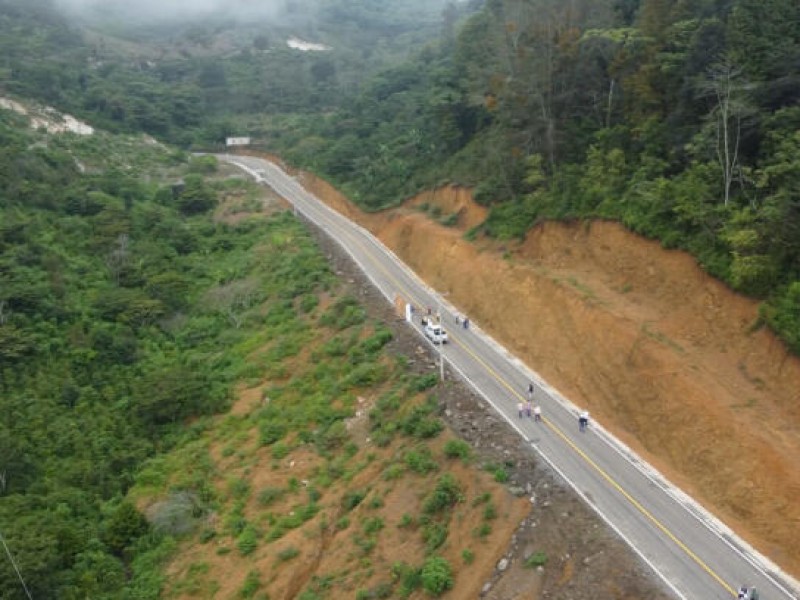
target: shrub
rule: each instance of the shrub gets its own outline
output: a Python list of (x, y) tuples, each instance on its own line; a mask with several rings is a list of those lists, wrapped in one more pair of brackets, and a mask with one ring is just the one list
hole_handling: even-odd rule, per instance
[(363, 532), (368, 535), (376, 533), (380, 531), (384, 526), (384, 522), (382, 518), (378, 517), (372, 517), (367, 519), (366, 519), (362, 527)]
[(404, 471), (403, 465), (395, 463), (386, 468), (383, 474), (383, 479), (389, 481), (397, 479), (401, 477)]
[(452, 474), (446, 473), (440, 477), (434, 489), (423, 504), (423, 512), (427, 514), (435, 514), (453, 506), (463, 500), (463, 496), (460, 484)]
[(454, 584), (452, 569), (448, 561), (442, 557), (435, 556), (427, 559), (423, 565), (420, 575), (421, 582), (424, 589), (432, 595), (437, 596), (452, 588)]
[(447, 538), (449, 532), (447, 527), (445, 524), (436, 522), (430, 522), (423, 528), (422, 537), (426, 545), (426, 552), (431, 553), (443, 545)]
[(351, 296), (347, 296), (340, 299), (335, 303), (320, 317), (319, 321), (321, 325), (332, 327), (336, 329), (341, 330), (363, 323), (366, 317), (366, 312), (358, 303), (357, 299)]
[(434, 373), (428, 373), (430, 374), (420, 375), (413, 378), (408, 385), (408, 389), (411, 394), (420, 393), (437, 385), (438, 381), (438, 375)]
[(285, 492), (282, 488), (274, 487), (268, 487), (261, 490), (258, 495), (258, 503), (262, 506), (268, 506), (270, 505), (284, 496)]
[(406, 528), (412, 526), (414, 523), (414, 519), (409, 513), (404, 513), (401, 518), (398, 524), (398, 528)]
[(289, 447), (284, 443), (279, 441), (274, 444), (271, 449), (271, 453), (273, 458), (279, 460), (286, 457), (290, 451)]
[(487, 522), (483, 522), (481, 525), (473, 530), (473, 535), (480, 538), (485, 538), (491, 533), (492, 529), (491, 525)]
[(426, 474), (438, 469), (438, 464), (433, 460), (430, 449), (425, 446), (418, 447), (420, 448), (410, 450), (405, 453), (404, 459), (408, 468), (417, 473)]
[(443, 217), (439, 221), (443, 226), (448, 227), (454, 227), (458, 224), (459, 218), (459, 213), (452, 213), (448, 215)]
[(492, 473), (495, 481), (501, 483), (506, 482), (509, 478), (509, 474), (503, 466), (492, 463), (484, 465), (484, 469)]
[(541, 551), (535, 552), (524, 561), (524, 566), (527, 568), (535, 568), (541, 566), (543, 566), (547, 563), (548, 559), (547, 555)]
[(248, 525), (242, 532), (237, 539), (237, 548), (242, 556), (246, 556), (254, 552), (258, 544), (258, 535), (256, 531), (253, 527)]
[(296, 557), (301, 553), (296, 547), (290, 546), (285, 548), (278, 552), (277, 556), (279, 561), (284, 562), (292, 559)]
[(421, 570), (413, 567), (404, 562), (395, 562), (392, 566), (392, 575), (395, 580), (400, 582), (400, 588), (399, 592), (402, 597), (407, 597), (421, 586)]
[(384, 327), (380, 327), (368, 338), (362, 342), (361, 346), (363, 350), (371, 354), (373, 354), (377, 352), (393, 339), (393, 335), (391, 331)]
[(474, 560), (474, 556), (475, 556), (473, 551), (469, 549), (464, 549), (461, 553), (462, 559), (466, 565), (472, 564)]
[(375, 385), (385, 380), (388, 375), (388, 370), (384, 365), (373, 362), (366, 362), (356, 366), (344, 380), (345, 387), (367, 387)]
[(270, 445), (282, 439), (287, 434), (287, 428), (285, 424), (277, 421), (274, 416), (270, 421), (260, 424), (260, 443), (263, 445)]
[(473, 507), (477, 506), (480, 504), (489, 502), (491, 499), (491, 492), (485, 492), (475, 498), (472, 502)]
[(300, 311), (304, 313), (310, 313), (317, 307), (319, 303), (319, 297), (315, 294), (305, 294), (300, 301)]
[(146, 519), (131, 502), (124, 501), (116, 508), (107, 521), (103, 535), (103, 540), (113, 552), (120, 554), (130, 544), (147, 531), (148, 527)]
[(243, 499), (248, 497), (251, 489), (248, 481), (240, 478), (236, 478), (229, 486), (229, 489), (232, 496), (237, 499)]
[(423, 439), (435, 437), (444, 427), (438, 418), (430, 416), (436, 409), (436, 399), (432, 397), (426, 400), (423, 404), (414, 407), (400, 422), (400, 426), (403, 432), (407, 435)]
[(465, 440), (453, 439), (446, 442), (444, 449), (445, 456), (449, 458), (460, 458), (465, 461), (470, 457), (471, 451), (470, 445)]
[(329, 452), (344, 445), (348, 441), (349, 437), (345, 423), (340, 420), (336, 420), (317, 437), (317, 445), (322, 452)]
[(202, 531), (199, 538), (200, 544), (204, 544), (216, 537), (216, 530), (208, 528)]
[(761, 316), (794, 352), (800, 354), (800, 280), (792, 283), (787, 287), (774, 294), (773, 298), (767, 303), (761, 307)]
[(242, 587), (239, 591), (239, 597), (245, 599), (252, 598), (261, 586), (258, 570), (251, 570), (247, 575)]
[(203, 155), (201, 156), (194, 156), (190, 157), (189, 162), (188, 169), (190, 173), (205, 174), (212, 174), (216, 172), (218, 168), (218, 161), (216, 157), (212, 155)]
[(342, 506), (346, 511), (350, 511), (360, 504), (367, 495), (367, 490), (351, 490), (344, 495), (342, 499)]

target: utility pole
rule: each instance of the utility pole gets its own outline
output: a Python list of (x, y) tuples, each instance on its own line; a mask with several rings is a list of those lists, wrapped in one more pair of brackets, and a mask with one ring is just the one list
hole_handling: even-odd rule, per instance
[(437, 304), (438, 302), (437, 314), (442, 334), (439, 344), (439, 353), (440, 375), (440, 380), (443, 382), (445, 378), (444, 375), (444, 365), (443, 348), (444, 344), (443, 337), (445, 331), (444, 326), (444, 322), (442, 310), (442, 297), (448, 295), (446, 291), (445, 293), (437, 294)]

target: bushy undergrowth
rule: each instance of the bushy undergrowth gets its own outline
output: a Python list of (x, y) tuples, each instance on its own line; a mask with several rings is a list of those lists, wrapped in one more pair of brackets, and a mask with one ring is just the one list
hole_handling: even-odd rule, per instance
[[(14, 422), (0, 421), (0, 453), (5, 458), (5, 487), (0, 497), (0, 519), (10, 524), (3, 533), (30, 582), (33, 597), (102, 596), (107, 582), (119, 596), (157, 597), (160, 574), (151, 557), (163, 556), (171, 546), (170, 538), (198, 530), (215, 496), (207, 481), (211, 463), (202, 444), (203, 420), (187, 428), (187, 420), (218, 412), (229, 405), (232, 386), (248, 371), (252, 350), (276, 339), (263, 359), (276, 365), (299, 352), (288, 332), (301, 342), (306, 335), (293, 308), (294, 300), (318, 292), (333, 281), (324, 258), (290, 214), (241, 220), (236, 226), (213, 222), (206, 211), (216, 203), (215, 184), (197, 174), (175, 189), (138, 175), (160, 168), (171, 183), (187, 171), (183, 158), (159, 146), (102, 136), (39, 146), (2, 113), (0, 130), (5, 146), (0, 158), (0, 413), (14, 416)], [(150, 525), (141, 530), (133, 526), (143, 520), (135, 511), (123, 523), (120, 500), (138, 478), (137, 493), (177, 486), (150, 514)], [(6, 562), (0, 562), (0, 596), (16, 599), (21, 591)], [(71, 152), (109, 170), (81, 173)], [(239, 529), (241, 552), (252, 552), (252, 529)], [(247, 484), (234, 481), (230, 491), (235, 498), (248, 496)], [(264, 424), (263, 443), (273, 443), (283, 436)], [(209, 172), (210, 160), (192, 163), (194, 171)], [(364, 350), (368, 353), (386, 342), (382, 333)], [(99, 579), (91, 575), (101, 562), (110, 576)], [(130, 169), (114, 170), (127, 159)], [(180, 454), (164, 453), (181, 446)]]

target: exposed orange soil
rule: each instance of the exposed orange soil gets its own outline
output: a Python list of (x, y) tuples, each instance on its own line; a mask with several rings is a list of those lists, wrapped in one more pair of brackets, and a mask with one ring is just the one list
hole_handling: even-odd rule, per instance
[[(262, 544), (246, 562), (234, 548), (230, 553), (221, 553), (221, 548), (231, 548), (230, 539), (224, 538), (207, 543), (186, 545), (168, 569), (169, 597), (184, 598), (210, 597), (236, 598), (248, 571), (243, 566), (258, 571), (270, 598), (289, 600), (296, 597), (316, 577), (353, 573), (337, 584), (337, 590), (348, 589), (351, 598), (358, 589), (367, 589), (388, 580), (392, 565), (399, 561), (416, 564), (425, 551), (418, 524), (403, 528), (397, 526), (404, 514), (419, 517), (421, 504), (433, 487), (435, 477), (407, 474), (396, 480), (387, 480), (384, 475), (388, 465), (398, 458), (405, 444), (401, 442), (384, 449), (372, 448), (371, 452), (378, 456), (344, 485), (337, 485), (326, 491), (323, 510), (304, 526), (291, 531), (273, 544)], [(463, 564), (460, 549), (473, 547), (483, 558), (474, 567), (459, 569), (451, 598), (475, 598), (491, 575), (495, 563), (502, 555), (514, 530), (530, 509), (528, 501), (515, 497), (491, 479), (490, 473), (451, 460), (445, 469), (461, 483), (465, 501), (454, 509), (450, 534), (441, 554), (455, 566)], [(325, 462), (312, 448), (300, 447), (281, 460), (270, 459), (269, 448), (259, 448), (256, 439), (239, 443), (240, 452), (252, 446), (252, 457), (243, 466), (237, 457), (224, 458), (220, 447), (212, 445), (211, 454), (221, 476), (214, 486), (224, 495), (227, 479), (244, 478), (256, 492), (269, 487), (284, 487), (290, 477), (302, 482), (313, 479)], [(267, 514), (284, 515), (305, 502), (305, 489), (301, 487), (265, 509), (258, 504), (255, 493), (249, 500), (242, 514), (258, 527), (267, 528)], [(479, 542), (472, 533), (473, 528), (480, 523), (485, 504), (475, 504), (473, 500), (490, 489), (498, 517), (492, 524), (492, 532)], [(369, 537), (361, 530), (369, 518), (383, 518), (384, 526), (379, 535), (380, 543), (370, 553), (358, 546)], [(348, 513), (341, 509), (344, 492), (360, 489), (371, 490), (363, 502)], [(233, 408), (233, 414), (245, 414), (254, 407), (252, 394), (243, 393)], [(453, 436), (446, 434), (431, 444), (435, 456), (442, 457), (442, 445)], [(289, 548), (298, 549), (299, 556), (283, 561), (279, 554)], [(345, 515), (350, 523), (342, 529), (335, 525)], [(365, 459), (360, 453), (351, 460), (356, 463)], [(372, 498), (381, 498), (380, 506), (373, 505)], [(196, 574), (197, 565), (204, 566), (201, 575)], [(422, 598), (425, 593), (417, 592), (411, 597)], [(361, 568), (366, 560), (371, 569)], [(185, 585), (188, 580), (194, 580), (196, 585)]]
[[(449, 293), (448, 300), (522, 359), (575, 404), (588, 407), (596, 419), (765, 554), (795, 576), (800, 574), (800, 362), (765, 328), (754, 328), (758, 321), (757, 303), (738, 295), (702, 271), (688, 254), (663, 249), (658, 243), (639, 237), (615, 223), (545, 223), (532, 230), (524, 243), (468, 242), (461, 237), (466, 229), (482, 221), (485, 210), (473, 203), (466, 189), (447, 187), (415, 197), (400, 208), (378, 214), (364, 214), (324, 181), (304, 172), (300, 177), (308, 189), (336, 209), (369, 229), (431, 285)], [(424, 203), (440, 206), (443, 215), (459, 213), (457, 227), (443, 227), (413, 206)]]

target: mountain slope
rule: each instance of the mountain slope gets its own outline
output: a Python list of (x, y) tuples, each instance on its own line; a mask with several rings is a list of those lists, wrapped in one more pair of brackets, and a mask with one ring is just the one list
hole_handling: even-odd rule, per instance
[[(571, 224), (545, 223), (535, 229), (524, 243), (498, 243), (485, 238), (471, 243), (461, 237), (470, 222), (482, 217), (466, 190), (446, 188), (420, 195), (395, 211), (366, 215), (325, 182), (305, 173), (303, 179), (316, 195), (372, 231), (434, 287), (449, 290), (449, 299), (574, 402), (589, 407), (601, 422), (768, 556), (794, 574), (800, 573), (797, 524), (800, 475), (795, 467), (800, 453), (800, 405), (797, 401), (800, 363), (772, 333), (758, 326), (758, 303), (737, 295), (702, 271), (688, 254), (663, 249), (613, 223)], [(430, 219), (433, 214), (457, 227), (446, 227)]]

